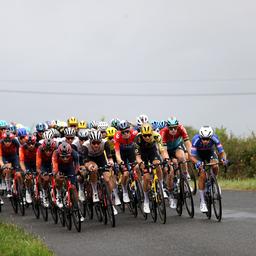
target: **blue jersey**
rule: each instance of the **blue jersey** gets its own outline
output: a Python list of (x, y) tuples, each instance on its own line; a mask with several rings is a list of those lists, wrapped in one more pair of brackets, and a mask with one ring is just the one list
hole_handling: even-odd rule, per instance
[(208, 144), (206, 145), (203, 144), (199, 134), (197, 134), (193, 137), (192, 142), (191, 155), (195, 157), (199, 156), (198, 155), (198, 153), (208, 151), (213, 152), (216, 146), (218, 153), (222, 153), (224, 150), (222, 144), (221, 144), (219, 139), (217, 135), (215, 134), (212, 136)]

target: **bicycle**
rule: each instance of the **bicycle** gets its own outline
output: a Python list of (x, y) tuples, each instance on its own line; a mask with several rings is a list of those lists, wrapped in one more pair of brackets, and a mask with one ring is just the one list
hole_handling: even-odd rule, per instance
[(177, 200), (177, 205), (176, 210), (179, 216), (181, 216), (183, 211), (183, 205), (185, 204), (188, 215), (192, 218), (194, 217), (194, 203), (192, 194), (188, 180), (186, 174), (182, 171), (181, 165), (186, 163), (188, 161), (184, 161), (179, 163), (178, 168), (174, 168), (174, 196)]
[(197, 189), (197, 182), (195, 173), (196, 171), (194, 164), (189, 160), (187, 162), (188, 172), (190, 176), (190, 179), (188, 179), (188, 182), (191, 189), (191, 193), (194, 195), (196, 195)]
[[(206, 183), (205, 181), (206, 186), (205, 199), (208, 211), (207, 213), (206, 211), (206, 216), (210, 219), (211, 219), (212, 213), (212, 205), (213, 207), (215, 216), (218, 222), (220, 222), (222, 218), (222, 199), (219, 185), (218, 184), (216, 176), (213, 171), (213, 166), (219, 165), (219, 162), (215, 163), (204, 163), (203, 166), (204, 170), (206, 174)], [(225, 169), (227, 168), (225, 165)]]
[[(166, 210), (165, 201), (163, 193), (163, 189), (158, 179), (157, 173), (157, 169), (158, 165), (149, 164), (145, 166), (148, 170), (149, 174), (151, 174), (150, 186), (149, 195), (149, 203), (151, 216), (154, 222), (158, 221), (157, 220), (157, 212), (158, 214), (160, 219), (163, 224), (167, 223), (166, 222)], [(145, 214), (145, 219), (147, 219), (147, 214)]]

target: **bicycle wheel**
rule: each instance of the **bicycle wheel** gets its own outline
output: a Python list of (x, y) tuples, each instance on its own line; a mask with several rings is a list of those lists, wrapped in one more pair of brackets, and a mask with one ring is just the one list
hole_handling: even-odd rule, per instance
[(191, 189), (191, 193), (194, 195), (196, 194), (197, 190), (197, 184), (195, 172), (196, 172), (194, 166), (192, 162), (188, 162), (188, 171), (190, 176), (190, 180), (189, 178), (188, 182)]
[(20, 183), (21, 182), (17, 182), (16, 186), (17, 192), (18, 204), (21, 215), (24, 216), (25, 214), (25, 199), (24, 201), (25, 193), (25, 189), (23, 188), (22, 187)]
[(39, 199), (39, 195), (38, 195), (35, 193), (33, 193), (32, 200), (32, 208), (36, 218), (39, 219), (40, 215), (40, 211), (39, 206), (40, 202)]
[(154, 191), (150, 190), (148, 194), (149, 196), (149, 204), (150, 212), (153, 222), (156, 222), (157, 220), (157, 210), (156, 195)]
[(136, 185), (135, 189), (137, 201), (137, 205), (140, 211), (144, 218), (147, 218), (145, 217), (146, 215), (143, 210), (144, 194), (140, 180), (136, 180), (135, 185)]
[(44, 206), (42, 201), (41, 200), (39, 207), (40, 207), (40, 211), (42, 215), (44, 221), (48, 221), (48, 208)]
[(222, 204), (220, 191), (217, 180), (215, 176), (213, 176), (211, 181), (212, 189), (212, 202), (215, 215), (215, 216), (219, 223), (220, 222), (222, 218)]
[(101, 205), (99, 203), (95, 203), (94, 207), (97, 218), (99, 222), (102, 222), (103, 220), (103, 215)]
[(129, 180), (127, 186), (127, 191), (129, 196), (130, 202), (128, 203), (128, 207), (130, 211), (134, 216), (136, 218), (138, 214), (137, 205), (137, 200), (135, 190), (135, 182), (130, 179)]
[(157, 182), (156, 180), (156, 201), (158, 212), (159, 217), (161, 222), (164, 224), (166, 223), (166, 210), (165, 201), (163, 193), (163, 190), (161, 185), (158, 180)]
[(59, 223), (58, 222), (58, 210), (56, 205), (52, 202), (50, 204), (50, 210), (52, 218), (55, 224)]
[(57, 211), (58, 211), (58, 215), (60, 220), (61, 225), (64, 227), (66, 223), (65, 213), (65, 209), (61, 208), (63, 209), (58, 208)]
[[(16, 189), (16, 194), (12, 189), (12, 197), (10, 197), (11, 204), (15, 214), (19, 213), (18, 212), (18, 202), (17, 191)], [(15, 184), (12, 185), (15, 187), (16, 187), (17, 182), (15, 181), (14, 180)]]
[(189, 184), (186, 178), (185, 177), (183, 184), (183, 197), (188, 214), (192, 219), (194, 216), (194, 205), (193, 198), (190, 188)]
[(107, 186), (104, 182), (102, 187), (103, 197), (103, 203), (105, 211), (105, 218), (104, 223), (107, 224), (108, 220), (113, 228), (114, 226), (115, 228), (115, 218), (112, 203), (111, 197)]
[(72, 215), (71, 210), (70, 208), (66, 208), (64, 209), (65, 215), (65, 223), (68, 230), (71, 230), (72, 228)]
[(125, 212), (125, 203), (123, 201), (123, 190), (121, 184), (118, 184), (118, 195), (121, 202), (120, 206), (119, 204), (118, 206), (122, 212)]
[(175, 196), (177, 200), (177, 205), (176, 210), (179, 216), (181, 216), (183, 211), (183, 203), (184, 205), (183, 196), (183, 183), (181, 179), (179, 179), (180, 181), (178, 185), (178, 190)]
[[(211, 191), (208, 191), (205, 193), (205, 199), (208, 211), (206, 213), (207, 218), (210, 219), (211, 219), (212, 207), (211, 208), (212, 202), (212, 200)], [(211, 190), (211, 188), (209, 189)]]
[(71, 211), (73, 223), (77, 231), (80, 232), (81, 230), (81, 215), (79, 207), (78, 202), (77, 194), (75, 190), (73, 190), (69, 193), (71, 193), (71, 197), (72, 209)]

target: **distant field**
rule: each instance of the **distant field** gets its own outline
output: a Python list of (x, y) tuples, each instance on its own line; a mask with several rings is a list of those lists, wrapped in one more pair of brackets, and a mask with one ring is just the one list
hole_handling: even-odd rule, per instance
[(218, 179), (220, 185), (222, 189), (231, 190), (247, 190), (256, 191), (256, 179), (252, 179), (252, 178), (250, 179)]

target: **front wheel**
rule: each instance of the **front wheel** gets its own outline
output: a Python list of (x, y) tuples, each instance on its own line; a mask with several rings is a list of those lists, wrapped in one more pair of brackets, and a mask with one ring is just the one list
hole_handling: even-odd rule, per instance
[(183, 185), (184, 186), (183, 189), (183, 197), (188, 214), (192, 219), (194, 216), (194, 205), (193, 198), (188, 181), (185, 178)]
[(115, 218), (110, 193), (106, 184), (104, 183), (102, 187), (103, 205), (104, 213), (105, 217), (104, 222), (106, 225), (108, 221), (109, 221), (112, 227), (115, 227)]
[(163, 189), (161, 185), (157, 180), (156, 182), (156, 201), (159, 217), (161, 222), (164, 224), (166, 223), (166, 210), (165, 201), (163, 193)]
[(220, 190), (217, 181), (216, 177), (213, 177), (211, 181), (212, 187), (212, 202), (215, 215), (216, 219), (220, 222), (222, 218), (222, 202)]

